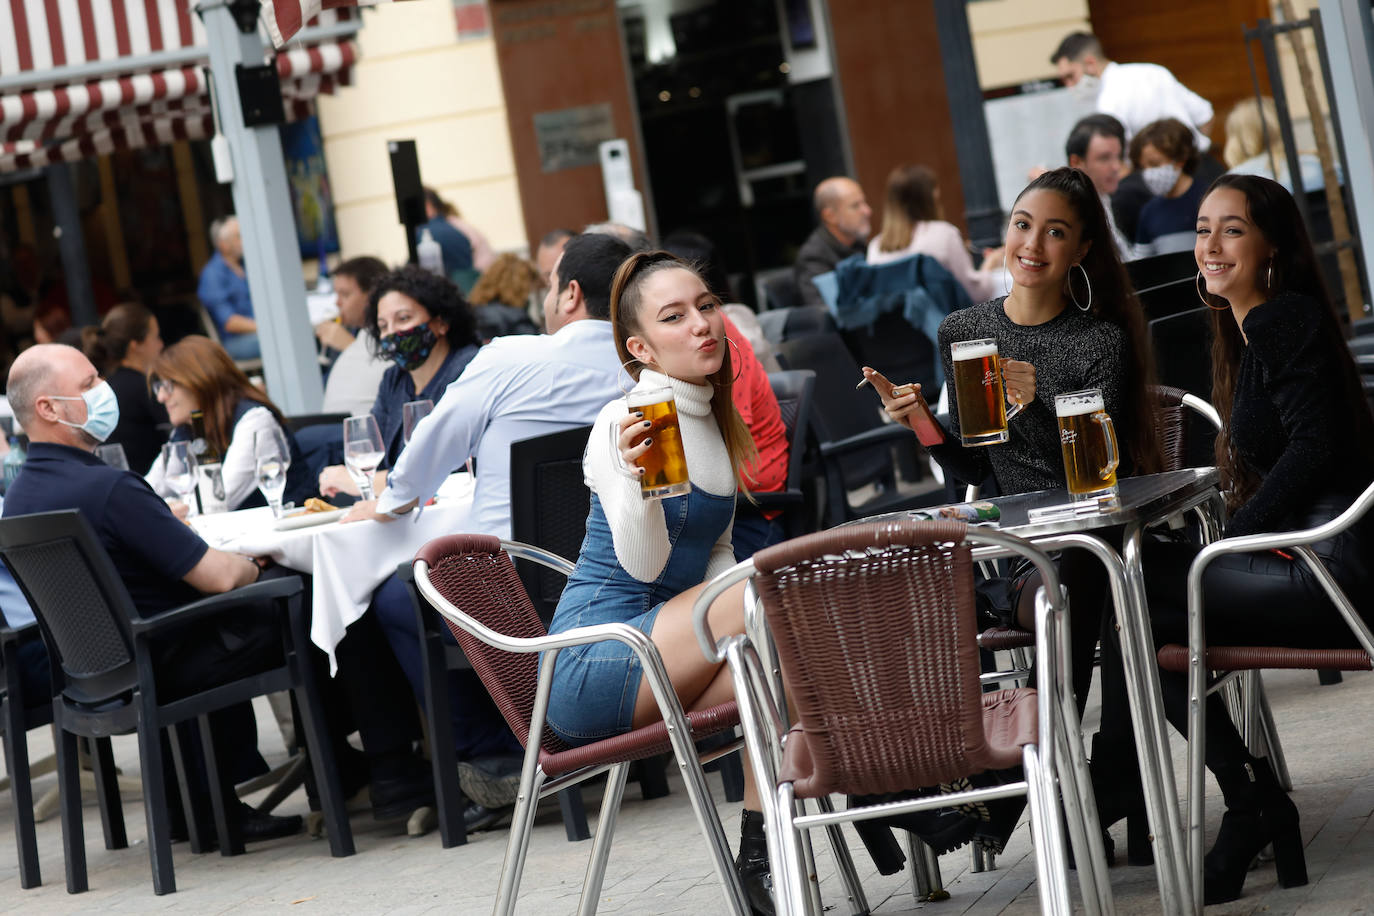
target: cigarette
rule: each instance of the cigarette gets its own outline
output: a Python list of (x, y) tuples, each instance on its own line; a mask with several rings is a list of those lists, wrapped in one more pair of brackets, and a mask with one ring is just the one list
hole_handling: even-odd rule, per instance
[(869, 384), (869, 379), (865, 376), (860, 382), (856, 384), (855, 389), (858, 390)]

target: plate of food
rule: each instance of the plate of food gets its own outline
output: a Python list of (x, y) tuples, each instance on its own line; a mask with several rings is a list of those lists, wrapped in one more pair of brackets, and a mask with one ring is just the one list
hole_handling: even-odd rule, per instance
[(321, 499), (312, 497), (306, 500), (303, 508), (289, 510), (274, 522), (274, 530), (289, 530), (323, 524), (339, 520), (348, 510), (335, 507)]

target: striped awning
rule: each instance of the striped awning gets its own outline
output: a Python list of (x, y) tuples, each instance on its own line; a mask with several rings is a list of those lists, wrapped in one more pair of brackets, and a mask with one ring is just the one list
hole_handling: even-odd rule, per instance
[(288, 41), (308, 22), (323, 11), (376, 5), (392, 0), (260, 0), (262, 10), (261, 17), (274, 47), (280, 48)]
[[(21, 90), (0, 93), (0, 173), (184, 139), (203, 139), (213, 134), (205, 31), (189, 0), (0, 0), (0, 77), (24, 82)], [(355, 43), (344, 37), (287, 47), (275, 55), (288, 120), (295, 120), (312, 113), (314, 98), (349, 83), (358, 52)], [(334, 26), (358, 16), (355, 11), (342, 9), (322, 12), (309, 25)]]

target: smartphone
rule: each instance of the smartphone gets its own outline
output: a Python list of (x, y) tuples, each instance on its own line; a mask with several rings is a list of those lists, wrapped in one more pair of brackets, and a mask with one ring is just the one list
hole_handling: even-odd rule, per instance
[[(945, 435), (935, 418), (923, 396), (916, 400), (916, 408), (912, 416), (912, 424), (922, 445), (929, 446), (941, 444), (945, 441)], [(915, 386), (910, 384), (893, 386), (891, 396), (895, 398), (902, 397), (915, 392)]]

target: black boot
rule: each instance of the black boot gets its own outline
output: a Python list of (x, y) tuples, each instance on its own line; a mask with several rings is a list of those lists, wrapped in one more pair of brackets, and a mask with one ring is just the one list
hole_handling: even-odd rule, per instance
[(755, 916), (774, 916), (773, 883), (770, 870), (762, 813), (746, 809), (742, 811), (740, 848), (735, 865), (748, 901), (751, 906)]
[(1308, 881), (1297, 808), (1278, 784), (1267, 759), (1249, 758), (1246, 762), (1212, 769), (1222, 790), (1227, 807), (1216, 841), (1204, 859), (1204, 896), (1206, 904), (1228, 902), (1240, 896), (1247, 871), (1260, 851), (1272, 843), (1279, 885), (1285, 888), (1305, 885)]
[(1142, 784), (1133, 750), (1128, 742), (1116, 743), (1098, 733), (1093, 737), (1090, 764), (1090, 775), (1109, 866), (1115, 864), (1115, 847), (1108, 828), (1123, 818), (1127, 818), (1128, 851), (1127, 860), (1131, 866), (1153, 865), (1154, 858), (1148, 835), (1148, 821)]

